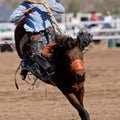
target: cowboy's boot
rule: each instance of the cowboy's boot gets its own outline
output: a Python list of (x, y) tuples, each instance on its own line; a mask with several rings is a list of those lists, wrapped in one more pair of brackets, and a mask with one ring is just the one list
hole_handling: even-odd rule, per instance
[(45, 59), (46, 57), (47, 62), (49, 63), (49, 67), (47, 69), (48, 74), (52, 75), (54, 72), (54, 66), (49, 62), (47, 61), (50, 61), (51, 56), (51, 52), (50, 51), (52, 47), (56, 44), (55, 41), (52, 41), (44, 47), (41, 52), (41, 54)]

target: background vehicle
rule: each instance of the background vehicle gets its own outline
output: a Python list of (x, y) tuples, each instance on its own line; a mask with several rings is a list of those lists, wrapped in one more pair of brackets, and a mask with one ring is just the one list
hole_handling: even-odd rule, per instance
[(0, 23), (0, 51), (2, 52), (9, 51), (13, 51), (13, 48), (12, 50), (11, 45), (14, 45), (14, 33), (15, 25), (11, 23)]

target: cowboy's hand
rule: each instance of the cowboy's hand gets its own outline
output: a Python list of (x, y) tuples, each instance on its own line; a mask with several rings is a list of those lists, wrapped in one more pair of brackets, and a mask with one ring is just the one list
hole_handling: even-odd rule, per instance
[(32, 13), (32, 11), (34, 7), (31, 7), (27, 9), (22, 11), (22, 14), (25, 15), (31, 13)]

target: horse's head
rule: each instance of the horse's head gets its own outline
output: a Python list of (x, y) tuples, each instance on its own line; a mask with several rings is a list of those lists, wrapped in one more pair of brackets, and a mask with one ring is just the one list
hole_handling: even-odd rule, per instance
[(78, 40), (75, 39), (69, 36), (57, 36), (55, 40), (56, 40), (56, 44), (53, 48), (53, 61), (57, 67), (58, 71), (60, 72), (64, 70), (65, 68), (67, 72), (69, 71), (68, 75), (69, 74), (74, 75), (72, 74), (70, 73), (74, 73), (75, 76), (77, 74), (79, 76), (83, 76), (85, 72), (84, 68), (83, 59), (83, 53), (80, 48), (78, 44)]

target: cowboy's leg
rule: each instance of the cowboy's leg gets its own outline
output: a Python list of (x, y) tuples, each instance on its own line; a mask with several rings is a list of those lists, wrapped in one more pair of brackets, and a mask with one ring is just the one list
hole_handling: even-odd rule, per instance
[[(31, 35), (30, 33), (30, 53), (33, 55), (28, 57), (30, 58), (28, 59), (24, 60), (26, 59), (22, 60), (22, 66), (26, 66), (26, 67), (22, 67), (21, 75), (23, 80), (25, 80), (27, 75), (27, 73), (29, 70), (27, 67), (27, 66), (29, 62), (31, 63), (32, 62), (36, 62), (36, 57), (37, 59), (39, 55), (40, 58), (40, 53), (43, 47), (43, 45), (41, 37), (39, 34)], [(31, 67), (31, 66), (32, 65), (28, 66)], [(41, 64), (43, 64), (42, 62)]]
[[(45, 36), (41, 37), (40, 34), (31, 35), (30, 33), (30, 50), (32, 54), (32, 58), (31, 56), (30, 61), (32, 60), (34, 63), (34, 61), (38, 63), (39, 63), (40, 66), (46, 71), (48, 71), (48, 73), (52, 73), (53, 71), (53, 66), (48, 62), (46, 58), (48, 58), (49, 50), (50, 47), (45, 47), (47, 52), (45, 54), (41, 55), (41, 52), (43, 48), (47, 43), (48, 42)], [(25, 80), (28, 72), (28, 68), (27, 66), (29, 62), (29, 60), (25, 59), (24, 60), (23, 59), (21, 63), (22, 67), (21, 74), (23, 80)]]
[[(47, 40), (45, 36), (41, 37), (38, 33), (37, 35), (30, 35), (31, 40), (30, 41), (30, 48), (33, 55), (34, 55), (33, 60), (37, 60), (37, 61), (43, 69), (47, 71), (48, 69), (49, 73), (53, 73), (54, 69), (54, 67), (46, 60), (48, 60), (50, 55), (51, 55), (50, 52), (51, 47), (56, 44), (55, 43), (55, 42), (51, 40), (54, 39), (52, 36), (49, 36), (49, 41), (51, 42), (47, 44), (48, 41)], [(26, 70), (22, 70), (21, 75), (22, 75), (22, 79), (25, 79), (27, 74)], [(22, 61), (26, 63), (28, 61)], [(42, 57), (41, 55), (42, 53)]]
[(55, 36), (54, 29), (51, 33), (50, 31), (50, 34), (47, 35), (48, 42), (49, 43), (45, 45), (41, 52), (42, 56), (44, 56), (44, 57), (48, 59), (46, 60), (50, 60), (52, 53), (51, 52), (51, 48), (56, 44), (55, 42), (55, 38), (54, 34)]
[(44, 36), (41, 37), (40, 35), (36, 36), (31, 36), (31, 41), (30, 45), (32, 53), (33, 53), (33, 60), (34, 60), (38, 63), (39, 63), (40, 66), (46, 71), (48, 71), (48, 75), (50, 72), (50, 75), (53, 71), (53, 67), (48, 61), (45, 57), (46, 56), (41, 55), (41, 52), (43, 48), (47, 43), (46, 37)]
[(31, 49), (32, 54), (36, 53), (34, 54), (40, 54), (42, 49), (43, 49), (43, 44), (41, 36), (38, 34), (36, 35), (31, 35), (30, 47)]

